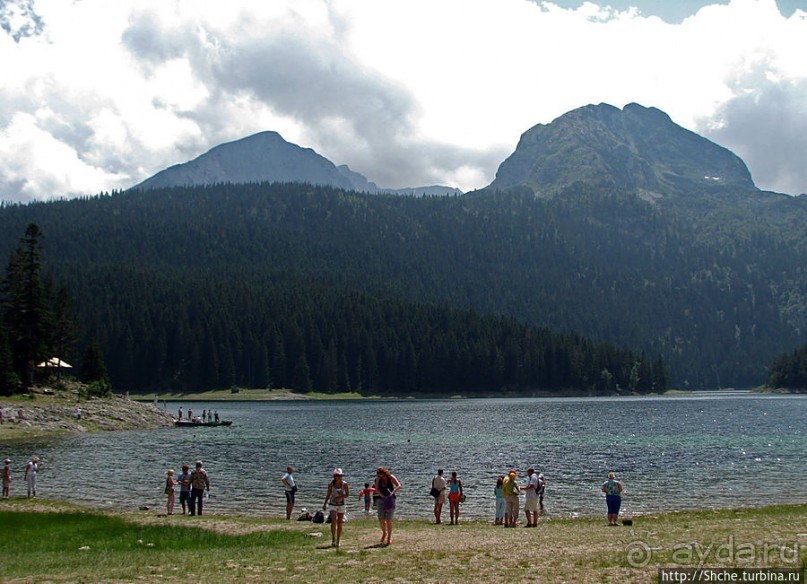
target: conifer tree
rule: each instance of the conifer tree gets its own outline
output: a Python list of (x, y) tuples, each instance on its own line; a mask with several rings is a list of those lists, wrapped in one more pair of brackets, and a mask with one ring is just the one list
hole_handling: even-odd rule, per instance
[(87, 392), (90, 396), (103, 397), (108, 396), (111, 392), (111, 386), (106, 366), (104, 362), (100, 347), (97, 341), (93, 340), (87, 345), (81, 365), (81, 375), (82, 381), (89, 385)]
[(79, 328), (73, 310), (72, 300), (66, 287), (60, 286), (51, 300), (51, 332), (49, 342), (52, 354), (69, 362), (73, 359), (75, 347), (79, 337)]
[(47, 306), (43, 286), (40, 278), (41, 262), (40, 240), (43, 235), (38, 225), (31, 223), (28, 227), (17, 249), (12, 255), (8, 265), (4, 292), (9, 341), (13, 355), (15, 373), (21, 378), (24, 388), (30, 388), (33, 384), (36, 364), (48, 358), (48, 339), (50, 315)]

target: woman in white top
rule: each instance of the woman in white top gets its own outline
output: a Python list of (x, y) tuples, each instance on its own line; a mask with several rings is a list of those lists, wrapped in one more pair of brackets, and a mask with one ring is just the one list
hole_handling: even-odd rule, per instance
[(349, 488), (347, 483), (343, 479), (343, 473), (341, 468), (336, 468), (333, 472), (333, 479), (329, 484), (327, 494), (322, 507), (323, 512), (329, 506), (329, 510), (331, 521), (332, 546), (339, 547), (346, 508), (346, 502), (349, 496)]

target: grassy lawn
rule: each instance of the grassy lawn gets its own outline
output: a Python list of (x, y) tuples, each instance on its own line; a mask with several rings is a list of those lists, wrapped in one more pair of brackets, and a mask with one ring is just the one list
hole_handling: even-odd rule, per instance
[(543, 519), (537, 529), (503, 529), (484, 522), (469, 522), (457, 526), (433, 525), (424, 520), (396, 520), (392, 546), (377, 547), (380, 532), (376, 519), (358, 514), (345, 525), (341, 548), (330, 548), (330, 526), (262, 517), (232, 516), (160, 516), (150, 512), (117, 515), (86, 510), (63, 503), (13, 498), (0, 504), (0, 548), (3, 557), (0, 582), (57, 582), (162, 581), (175, 578), (199, 582), (250, 581), (435, 582), (486, 581), (503, 578), (568, 582), (655, 582), (657, 567), (803, 567), (807, 561), (807, 505), (734, 510), (675, 513), (635, 518), (634, 527), (607, 528), (604, 519)]

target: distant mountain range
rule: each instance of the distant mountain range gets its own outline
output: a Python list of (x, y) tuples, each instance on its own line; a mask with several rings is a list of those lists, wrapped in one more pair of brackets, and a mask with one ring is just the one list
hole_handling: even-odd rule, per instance
[[(663, 358), (677, 387), (746, 387), (763, 383), (772, 358), (807, 341), (807, 198), (758, 190), (743, 162), (735, 154), (673, 123), (664, 112), (631, 103), (622, 109), (602, 104), (584, 107), (526, 131), (489, 186), (457, 197), (378, 197), (366, 178), (268, 132), (217, 147), (192, 162), (167, 169), (129, 191), (89, 199), (0, 207), (0, 253), (11, 253), (28, 223), (37, 222), (45, 234), (45, 259), (74, 292), (85, 335), (97, 338), (110, 354), (110, 372), (121, 380), (143, 371), (142, 384), (166, 385), (189, 372), (205, 378), (204, 367), (227, 367), (219, 382), (267, 360), (282, 349), (285, 363), (295, 364), (305, 348), (313, 376), (321, 351), (341, 363), (343, 339), (331, 329), (343, 316), (374, 313), (373, 324), (393, 352), (361, 357), (364, 369), (406, 361), (416, 365), (433, 354), (398, 337), (405, 323), (379, 316), (367, 298), (403, 304), (400, 315), (434, 306), (502, 317)], [(556, 366), (561, 374), (587, 358), (583, 353), (561, 363), (550, 353), (529, 356), (533, 361), (515, 363), (496, 351), (483, 357), (498, 371)], [(468, 325), (468, 337), (438, 348), (449, 353), (491, 342), (487, 331)], [(299, 311), (313, 307), (338, 306), (328, 317)], [(285, 324), (272, 319), (276, 306), (292, 312)], [(491, 344), (507, 348), (513, 339), (501, 338)], [(351, 329), (356, 344), (367, 331)]]
[[(607, 104), (589, 105), (567, 113), (548, 124), (536, 125), (523, 134), (514, 152), (499, 167), (495, 179), (487, 188), (499, 190), (520, 186), (531, 188), (537, 195), (550, 196), (577, 182), (630, 191), (652, 198), (703, 191), (734, 189), (752, 191), (756, 189), (746, 165), (732, 152), (676, 124), (662, 111), (632, 103), (621, 109)], [(397, 189), (383, 188), (346, 165), (336, 165), (313, 150), (286, 141), (275, 131), (266, 131), (216, 146), (193, 160), (166, 168), (131, 188), (143, 190), (177, 186), (201, 186), (221, 183), (284, 182), (301, 182), (369, 193), (390, 193), (404, 195), (461, 195), (460, 189), (438, 185)]]
[(310, 148), (304, 148), (283, 139), (276, 131), (265, 131), (235, 141), (222, 144), (188, 162), (169, 167), (136, 185), (132, 189), (145, 190), (177, 186), (199, 186), (223, 183), (286, 182), (300, 182), (370, 193), (388, 193), (404, 195), (433, 195), (462, 194), (459, 189), (437, 185), (398, 189), (380, 188), (361, 174), (352, 170), (346, 165), (337, 166)]

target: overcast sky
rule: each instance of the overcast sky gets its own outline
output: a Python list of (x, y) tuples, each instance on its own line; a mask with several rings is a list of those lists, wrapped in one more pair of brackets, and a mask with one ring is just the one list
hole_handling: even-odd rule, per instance
[(277, 130), (286, 140), (315, 150), (336, 164), (347, 164), (384, 188), (444, 184), (468, 190), (489, 184), (523, 132), (580, 106), (605, 102), (620, 107), (632, 101), (666, 111), (675, 122), (729, 148), (744, 159), (759, 187), (797, 195), (807, 191), (807, 0), (554, 0), (23, 0), (0, 0), (0, 201), (21, 201), (92, 194), (135, 184), (167, 166), (189, 160), (216, 145), (265, 130)]

